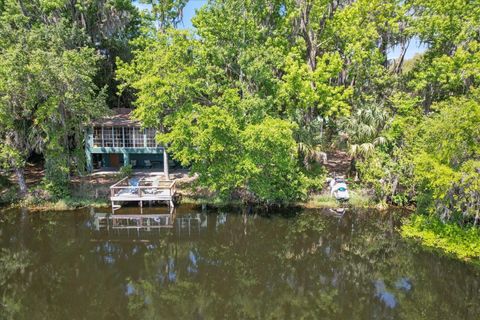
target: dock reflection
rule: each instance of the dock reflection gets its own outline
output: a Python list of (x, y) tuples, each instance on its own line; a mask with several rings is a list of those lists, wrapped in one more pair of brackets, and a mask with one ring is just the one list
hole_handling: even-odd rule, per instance
[(137, 242), (146, 242), (163, 238), (163, 236), (174, 236), (178, 238), (197, 236), (201, 234), (202, 230), (206, 230), (208, 226), (208, 216), (204, 213), (182, 213), (177, 215), (176, 208), (171, 207), (169, 208), (159, 208), (143, 214), (136, 212), (126, 211), (113, 214), (102, 212), (91, 211), (93, 235), (95, 240), (119, 240)]

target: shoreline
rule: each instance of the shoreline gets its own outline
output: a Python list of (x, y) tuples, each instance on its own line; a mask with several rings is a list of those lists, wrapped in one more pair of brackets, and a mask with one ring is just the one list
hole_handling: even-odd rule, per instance
[[(407, 241), (413, 241), (419, 244), (422, 248), (434, 250), (441, 254), (454, 259), (461, 261), (480, 269), (480, 230), (464, 229), (447, 223), (443, 225), (433, 222), (430, 218), (415, 212), (415, 208), (396, 206), (374, 202), (372, 198), (365, 196), (365, 189), (356, 189), (352, 194), (351, 200), (345, 207), (351, 209), (373, 209), (381, 212), (391, 209), (398, 209), (407, 210), (411, 213), (405, 218), (402, 225), (398, 230), (401, 237)], [(32, 212), (44, 212), (48, 211), (59, 212), (66, 212), (90, 208), (110, 208), (110, 202), (107, 198), (79, 197), (71, 196), (52, 201), (48, 200), (42, 200), (34, 203), (31, 198), (2, 204), (1, 211), (25, 208)], [(180, 188), (179, 191), (186, 194), (178, 206), (182, 205), (199, 206), (205, 205), (214, 209), (235, 208), (246, 208), (247, 204), (237, 200), (222, 200), (218, 198), (202, 196), (193, 197), (187, 190)], [(341, 207), (338, 203), (326, 193), (314, 194), (305, 201), (286, 204), (274, 204), (270, 206), (285, 209), (332, 209)], [(255, 208), (265, 209), (267, 207), (260, 204), (250, 204)], [(454, 232), (452, 237), (452, 227)]]
[[(0, 205), (4, 208), (25, 208), (32, 211), (67, 211), (89, 207), (110, 207), (110, 186), (119, 180), (119, 175), (110, 174), (106, 175), (96, 175), (74, 178), (71, 183), (69, 195), (56, 198), (52, 197), (37, 184), (31, 185), (29, 194), (21, 200), (18, 195), (18, 189), (14, 184), (0, 191)], [(261, 208), (272, 207), (293, 207), (309, 209), (336, 208), (343, 206), (334, 199), (327, 190), (327, 186), (320, 192), (311, 193), (306, 199), (287, 203), (246, 203), (240, 199), (223, 199), (203, 189), (195, 189), (192, 185), (194, 178), (180, 174), (177, 178), (177, 191), (181, 196), (181, 204), (198, 205), (206, 205), (214, 207), (240, 207), (250, 205)], [(388, 204), (375, 201), (372, 196), (370, 190), (359, 185), (352, 185), (350, 192), (350, 200), (345, 206), (352, 208), (367, 208), (381, 210), (385, 210), (393, 206)]]
[[(349, 202), (341, 204), (329, 195), (325, 193), (313, 194), (304, 201), (298, 201), (290, 203), (274, 203), (267, 205), (260, 203), (251, 203), (250, 206), (261, 208), (273, 207), (284, 208), (296, 208), (311, 209), (334, 208), (345, 207), (357, 209), (373, 209), (382, 211), (391, 208), (408, 208), (393, 206), (388, 204), (375, 202), (371, 197), (366, 196), (367, 190), (363, 189), (350, 192), (352, 196)], [(16, 200), (12, 202), (4, 202), (1, 206), (6, 209), (24, 208), (31, 211), (70, 211), (78, 209), (91, 208), (110, 208), (111, 206), (108, 197), (100, 197), (88, 196), (84, 197), (72, 196), (68, 196), (53, 200), (47, 200), (37, 199), (30, 195), (22, 200)], [(226, 200), (213, 196), (194, 196), (191, 191), (183, 188), (178, 188), (179, 193), (182, 194), (182, 199), (179, 205), (206, 205), (214, 208), (235, 207), (245, 207), (250, 204), (234, 199)]]

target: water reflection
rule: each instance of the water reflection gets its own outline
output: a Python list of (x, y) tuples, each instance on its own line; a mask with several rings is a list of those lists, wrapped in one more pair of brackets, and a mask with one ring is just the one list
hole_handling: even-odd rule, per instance
[(392, 308), (396, 307), (397, 302), (393, 293), (389, 292), (386, 288), (385, 284), (383, 280), (377, 280), (374, 282), (375, 286), (376, 295), (387, 307)]
[[(110, 240), (125, 240), (132, 239), (132, 241), (148, 242), (150, 240), (159, 240), (162, 234), (170, 235), (171, 233), (167, 231), (162, 233), (162, 229), (173, 229), (176, 237), (200, 235), (202, 230), (206, 230), (208, 223), (208, 216), (204, 213), (185, 213), (177, 217), (175, 208), (170, 208), (168, 213), (162, 212), (156, 212), (144, 214), (133, 213), (115, 214), (91, 211), (93, 222), (86, 224), (93, 227), (99, 239)], [(221, 219), (226, 220), (226, 213)]]
[(120, 211), (117, 219), (111, 219), (100, 212), (52, 213), (30, 214), (4, 213), (0, 230), (0, 280), (3, 309), (0, 318), (47, 318), (51, 319), (78, 318), (129, 318), (133, 319), (212, 318), (255, 319), (259, 318), (402, 319), (478, 319), (480, 285), (477, 271), (463, 264), (424, 250), (414, 244), (401, 241), (395, 232), (400, 216), (396, 211), (383, 215), (377, 212), (348, 212), (338, 215), (316, 210), (270, 214), (239, 212), (202, 212), (184, 208), (169, 212), (147, 209), (141, 217), (134, 211)]

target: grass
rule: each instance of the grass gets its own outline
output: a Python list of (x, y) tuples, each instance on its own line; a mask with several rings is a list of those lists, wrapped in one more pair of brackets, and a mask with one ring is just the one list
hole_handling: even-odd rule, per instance
[[(311, 208), (325, 208), (338, 207), (339, 203), (328, 193), (323, 193), (321, 194), (316, 194), (310, 197), (308, 201), (304, 203), (299, 203), (299, 205), (304, 207)], [(361, 190), (350, 190), (350, 199), (348, 203), (349, 206), (357, 208), (379, 208), (379, 204), (374, 202), (367, 194), (367, 193)], [(384, 207), (380, 205), (381, 209)]]
[[(239, 200), (226, 200), (216, 196), (203, 196), (195, 195), (190, 192), (188, 192), (182, 196), (182, 203), (197, 205), (207, 204), (218, 207), (233, 206), (241, 206), (245, 204)], [(306, 201), (292, 203), (289, 205), (307, 208), (331, 208), (338, 207), (339, 203), (328, 193), (314, 194)], [(350, 191), (350, 199), (347, 206), (358, 208), (373, 208), (382, 209), (386, 206), (377, 203), (369, 196), (365, 190), (359, 189), (358, 190)]]
[(462, 228), (456, 224), (452, 223), (444, 223), (434, 216), (413, 215), (404, 223), (401, 229), (401, 235), (406, 238), (412, 238), (420, 241), (423, 246), (439, 249), (446, 254), (456, 258), (473, 264), (480, 267), (480, 229), (473, 227)]
[(27, 198), (13, 205), (14, 206), (22, 207), (26, 207), (33, 211), (66, 211), (78, 209), (88, 207), (100, 208), (109, 206), (109, 202), (105, 199), (94, 199), (84, 198), (70, 197), (66, 197), (61, 199), (56, 200), (44, 201), (36, 201), (35, 199)]
[(199, 205), (205, 204), (220, 207), (240, 205), (244, 204), (240, 201), (232, 200), (226, 200), (219, 197), (195, 197), (187, 195), (187, 196), (184, 195), (181, 202), (186, 204)]

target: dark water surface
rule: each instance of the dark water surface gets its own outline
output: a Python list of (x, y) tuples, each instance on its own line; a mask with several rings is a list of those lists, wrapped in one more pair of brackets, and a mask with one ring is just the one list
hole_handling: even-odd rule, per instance
[[(401, 216), (399, 212), (384, 214), (373, 211), (348, 212), (340, 218), (325, 210), (316, 210), (263, 214), (243, 214), (239, 212), (202, 212), (180, 206), (169, 228), (138, 230), (134, 228), (111, 228), (101, 228), (90, 210), (60, 213), (30, 213), (18, 210), (1, 213), (0, 234), (0, 318), (29, 319), (377, 319), (480, 319), (480, 274), (477, 269), (427, 250), (414, 243), (403, 241), (396, 232)], [(166, 213), (165, 207), (146, 213)], [(139, 213), (133, 208), (122, 213)]]

